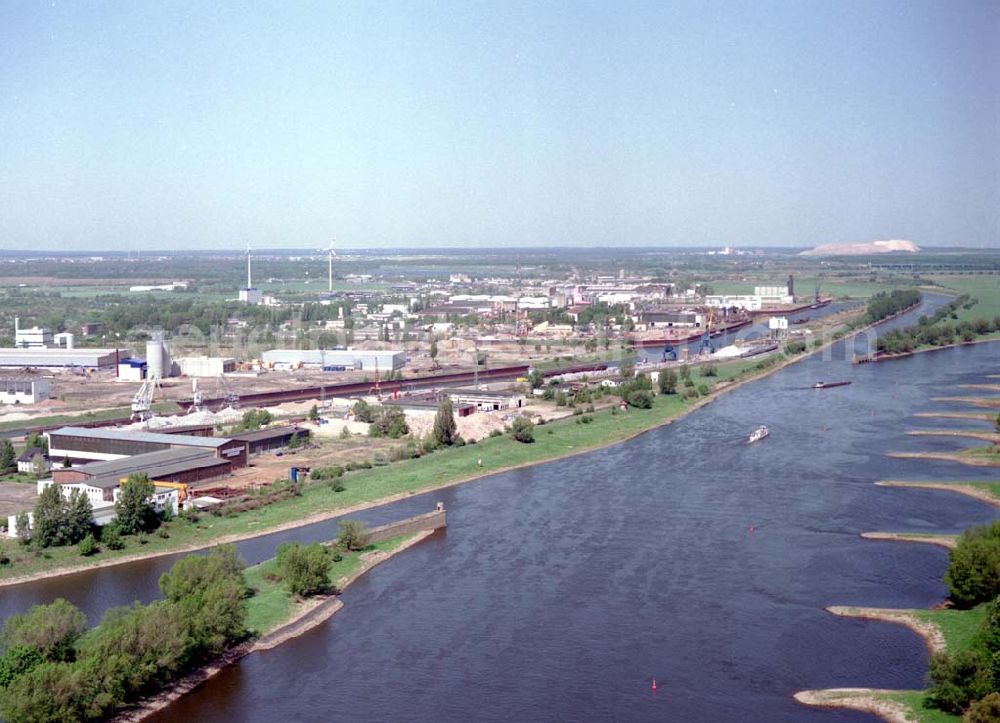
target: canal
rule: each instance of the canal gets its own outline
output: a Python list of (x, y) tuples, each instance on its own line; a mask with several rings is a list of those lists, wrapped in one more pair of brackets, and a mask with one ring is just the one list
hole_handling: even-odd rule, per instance
[[(449, 528), (369, 574), (344, 592), (345, 609), (323, 626), (272, 651), (249, 656), (160, 714), (157, 720), (241, 721), (312, 720), (501, 721), (518, 720), (867, 721), (866, 714), (803, 708), (790, 698), (800, 688), (851, 687), (922, 688), (927, 661), (922, 640), (900, 626), (832, 617), (822, 609), (829, 604), (927, 607), (943, 599), (946, 551), (930, 546), (864, 541), (857, 534), (867, 530), (954, 531), (995, 518), (991, 508), (954, 494), (874, 487), (877, 479), (1000, 479), (996, 471), (885, 457), (885, 452), (957, 449), (967, 441), (906, 436), (908, 430), (964, 424), (916, 417), (917, 412), (956, 408), (930, 399), (996, 371), (995, 347), (979, 345), (853, 368), (843, 343), (831, 350), (739, 389), (680, 421), (614, 447), (485, 479), (356, 515), (374, 524), (429, 509), (440, 499), (449, 508)], [(0, 590), (0, 615), (61, 595), (81, 606), (94, 622), (108, 606), (156, 597), (156, 577), (173, 562), (164, 558)], [(251, 563), (267, 557), (285, 539), (329, 539), (337, 529), (333, 521), (241, 543), (241, 551)], [(769, 439), (748, 447), (743, 440), (760, 423), (773, 430)], [(852, 385), (819, 391), (804, 389), (816, 380), (850, 379)], [(892, 324), (912, 323), (915, 313)]]

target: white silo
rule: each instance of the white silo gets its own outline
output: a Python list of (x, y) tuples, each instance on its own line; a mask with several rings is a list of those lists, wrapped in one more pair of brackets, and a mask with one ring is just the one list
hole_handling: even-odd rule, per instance
[(164, 356), (163, 341), (150, 340), (146, 342), (147, 378), (163, 378), (164, 374), (164, 368), (163, 364)]

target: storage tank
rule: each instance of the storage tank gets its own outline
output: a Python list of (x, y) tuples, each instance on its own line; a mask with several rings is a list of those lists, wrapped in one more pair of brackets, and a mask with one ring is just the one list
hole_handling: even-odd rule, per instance
[(164, 357), (165, 355), (162, 341), (157, 341), (151, 340), (146, 342), (147, 378), (164, 378)]

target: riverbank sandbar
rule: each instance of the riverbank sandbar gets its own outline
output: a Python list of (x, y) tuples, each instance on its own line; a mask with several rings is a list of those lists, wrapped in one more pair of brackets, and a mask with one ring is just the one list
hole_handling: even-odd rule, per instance
[(905, 481), (887, 480), (875, 482), (876, 486), (921, 489), (926, 489), (953, 492), (971, 497), (996, 507), (1000, 508), (1000, 499), (988, 489), (967, 483), (959, 482), (943, 482)]
[(931, 461), (940, 461), (957, 463), (970, 466), (991, 467), (1000, 467), (1000, 457), (979, 457), (967, 454), (957, 453), (929, 452), (888, 452), (886, 456), (898, 459), (919, 459)]
[(939, 626), (929, 621), (918, 618), (912, 610), (885, 608), (842, 606), (833, 606), (825, 608), (829, 613), (839, 616), (894, 623), (907, 627), (920, 636), (924, 641), (931, 654), (942, 653), (946, 651), (946, 643), (944, 635)]
[(883, 541), (892, 541), (914, 543), (922, 543), (935, 545), (949, 549), (953, 549), (957, 544), (958, 535), (937, 535), (913, 533), (906, 533), (884, 532), (873, 531), (860, 533), (860, 537), (870, 540)]
[(917, 723), (906, 706), (889, 698), (893, 694), (899, 691), (861, 688), (837, 688), (835, 689), (808, 690), (795, 693), (793, 697), (799, 704), (824, 708), (840, 708), (860, 711), (878, 716), (891, 723)]

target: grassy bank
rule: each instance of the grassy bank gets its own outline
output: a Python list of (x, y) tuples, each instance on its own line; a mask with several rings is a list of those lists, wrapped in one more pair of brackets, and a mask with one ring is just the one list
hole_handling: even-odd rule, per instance
[(685, 401), (677, 395), (656, 397), (652, 409), (613, 413), (608, 409), (586, 415), (592, 420), (589, 424), (577, 423), (582, 417), (574, 417), (540, 426), (535, 431), (535, 443), (520, 444), (507, 435), (485, 439), (474, 445), (444, 449), (429, 455), (384, 466), (348, 473), (343, 479), (344, 490), (336, 493), (328, 485), (312, 483), (304, 486), (301, 495), (229, 517), (204, 515), (196, 523), (178, 519), (165, 526), (166, 537), (151, 535), (141, 539), (127, 538), (128, 546), (122, 551), (106, 550), (90, 558), (81, 557), (75, 548), (54, 548), (28, 552), (9, 539), (0, 543), (0, 550), (11, 559), (11, 564), (0, 567), (0, 582), (63, 568), (86, 569), (111, 559), (127, 560), (158, 554), (184, 551), (300, 525), (375, 504), (464, 481), (498, 471), (540, 462), (616, 443), (674, 419), (697, 405), (697, 401)]

